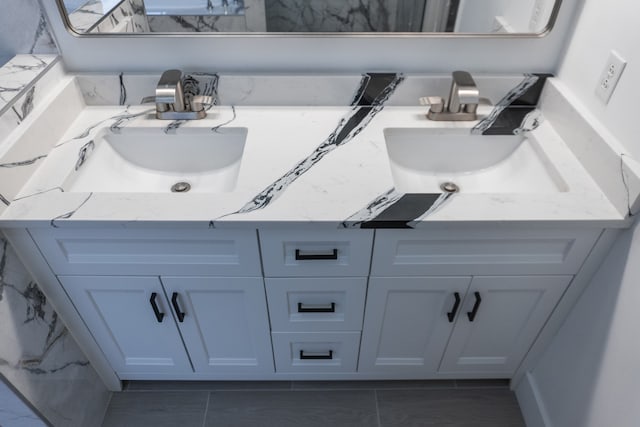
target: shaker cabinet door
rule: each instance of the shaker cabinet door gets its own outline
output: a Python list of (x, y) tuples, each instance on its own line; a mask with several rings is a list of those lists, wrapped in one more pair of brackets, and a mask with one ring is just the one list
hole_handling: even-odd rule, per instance
[(571, 280), (573, 276), (503, 276), (489, 277), (474, 277), (466, 297), (440, 367), (439, 373), (481, 374), (485, 377), (490, 374), (494, 377), (510, 377), (515, 371)]
[(60, 276), (59, 280), (92, 333), (97, 343), (110, 361), (114, 369), (123, 380), (135, 374), (164, 374), (168, 373), (183, 374), (191, 374), (193, 371), (160, 282), (157, 277), (95, 276)]
[(456, 319), (459, 315), (462, 300), (471, 281), (471, 277), (398, 277), (394, 278), (370, 278), (359, 364), (359, 372), (374, 372), (395, 375), (399, 378), (417, 378), (433, 376), (437, 372), (438, 366)]
[(162, 276), (162, 280), (196, 372), (220, 374), (221, 379), (226, 375), (260, 373), (273, 373), (274, 369), (269, 323), (263, 279), (254, 277), (168, 277)]

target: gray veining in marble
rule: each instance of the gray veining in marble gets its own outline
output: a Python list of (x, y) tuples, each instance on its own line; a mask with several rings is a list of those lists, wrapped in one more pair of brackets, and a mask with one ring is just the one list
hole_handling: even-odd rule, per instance
[[(36, 283), (30, 276), (7, 241), (0, 234), (0, 373), (52, 424), (58, 426), (86, 426), (99, 425), (110, 396), (103, 384)], [(54, 55), (18, 55), (0, 70), (0, 138), (0, 142), (21, 124), (38, 105), (42, 96), (48, 93), (57, 82), (59, 70), (52, 68), (57, 61)], [(34, 153), (30, 157), (16, 161), (0, 161), (0, 172), (23, 168), (33, 167), (46, 155)], [(9, 196), (4, 185), (0, 185), (0, 209), (9, 204)], [(0, 424), (5, 421), (0, 413)]]
[(0, 426), (13, 427), (46, 427), (46, 425), (34, 411), (30, 408), (21, 400), (14, 393), (0, 378)]
[(352, 103), (353, 108), (350, 115), (342, 118), (333, 132), (307, 157), (298, 163), (291, 169), (237, 211), (230, 214), (245, 213), (264, 208), (280, 196), (286, 189), (330, 152), (347, 143), (361, 132), (368, 124), (384, 107), (386, 100), (392, 95), (396, 88), (404, 79), (403, 75), (385, 74), (364, 74)]
[(267, 28), (269, 32), (385, 32), (394, 31), (398, 5), (402, 3), (397, 0), (266, 0), (266, 6)]
[(0, 14), (0, 66), (12, 57), (18, 54), (57, 54), (58, 50), (51, 35), (47, 21), (38, 0), (3, 0), (2, 7), (5, 12)]
[(54, 425), (76, 426), (97, 425), (111, 394), (106, 390), (60, 319), (36, 284), (30, 277), (5, 239), (0, 237), (0, 326), (0, 373), (36, 407)]

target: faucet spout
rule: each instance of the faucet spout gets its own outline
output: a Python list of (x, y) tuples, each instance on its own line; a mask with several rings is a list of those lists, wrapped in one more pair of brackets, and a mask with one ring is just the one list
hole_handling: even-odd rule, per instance
[(185, 111), (184, 93), (182, 85), (182, 71), (173, 69), (175, 70), (166, 70), (161, 76), (156, 88), (156, 102), (159, 111), (173, 111), (180, 112)]
[(143, 98), (142, 103), (156, 102), (156, 118), (162, 120), (188, 120), (201, 119), (206, 117), (208, 109), (217, 102), (212, 96), (202, 96), (189, 92), (188, 97), (185, 94), (182, 71), (175, 69), (164, 71), (156, 87), (155, 96), (147, 97)]
[(479, 100), (479, 92), (473, 79), (470, 73), (463, 71), (456, 71), (452, 73), (452, 83), (450, 91), (449, 100), (447, 107), (449, 112), (454, 113), (466, 112), (467, 113), (472, 113), (476, 111)]

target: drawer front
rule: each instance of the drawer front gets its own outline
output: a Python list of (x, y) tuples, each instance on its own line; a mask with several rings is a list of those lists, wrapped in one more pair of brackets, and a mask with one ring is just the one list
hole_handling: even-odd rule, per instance
[(276, 368), (276, 372), (326, 373), (333, 372), (355, 372), (357, 367), (358, 351), (360, 339), (360, 332), (318, 332), (296, 333), (272, 332), (272, 338)]
[(366, 293), (367, 278), (278, 278), (265, 280), (272, 330), (280, 332), (309, 331), (360, 331), (362, 327), (364, 304)]
[(373, 236), (373, 230), (260, 230), (260, 241), (265, 274), (267, 277), (307, 276), (368, 276)]
[(148, 230), (98, 229), (30, 229), (29, 231), (55, 273), (62, 274), (120, 275), (124, 274), (165, 275), (221, 275), (262, 276), (257, 239), (255, 230)]
[(494, 230), (479, 231), (453, 230), (377, 230), (374, 247), (371, 276), (421, 275), (457, 275), (562, 274), (575, 274), (599, 237), (601, 230), (556, 230), (547, 229), (543, 230), (514, 231)]

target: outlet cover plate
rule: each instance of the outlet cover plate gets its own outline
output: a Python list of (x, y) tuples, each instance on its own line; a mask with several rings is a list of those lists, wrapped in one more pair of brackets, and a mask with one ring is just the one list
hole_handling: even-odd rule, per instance
[(627, 62), (615, 51), (611, 51), (608, 59), (598, 81), (596, 88), (596, 94), (601, 101), (606, 105), (609, 101), (623, 72)]

